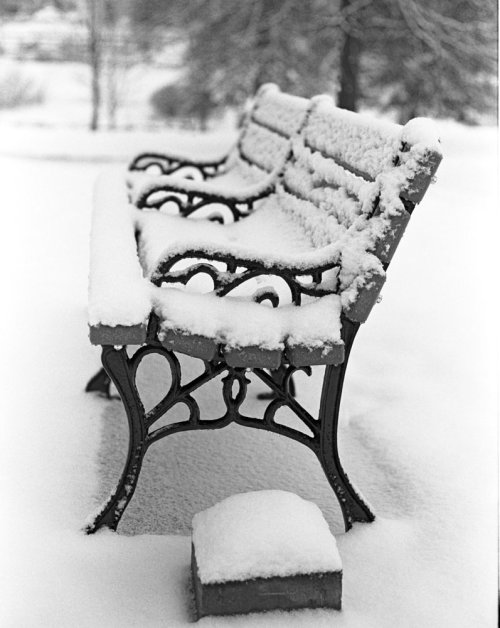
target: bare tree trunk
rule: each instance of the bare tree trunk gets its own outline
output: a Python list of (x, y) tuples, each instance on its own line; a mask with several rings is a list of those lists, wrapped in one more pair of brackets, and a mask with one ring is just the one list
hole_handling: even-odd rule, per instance
[(121, 61), (119, 58), (119, 54), (116, 49), (117, 41), (116, 32), (112, 32), (107, 52), (106, 77), (106, 95), (107, 123), (108, 129), (113, 130), (116, 128), (117, 119), (118, 99), (119, 65)]
[[(347, 25), (341, 50), (340, 67), (340, 90), (338, 95), (337, 104), (339, 107), (353, 111), (357, 111), (359, 95), (359, 76), (361, 45), (360, 41), (352, 32), (349, 22), (349, 16), (346, 17)], [(352, 0), (342, 0), (342, 4), (341, 9), (344, 11), (350, 7)]]
[(87, 4), (88, 8), (89, 46), (89, 51), (91, 71), (91, 96), (92, 110), (90, 124), (90, 130), (95, 131), (99, 128), (99, 119), (101, 100), (101, 91), (100, 80), (102, 63), (101, 62), (102, 50), (101, 33), (102, 21), (101, 0), (88, 0)]
[(276, 8), (276, 0), (260, 0), (260, 15), (258, 20), (255, 47), (255, 53), (259, 65), (254, 79), (253, 94), (263, 83), (273, 82), (273, 71), (271, 53), (272, 41), (271, 22), (270, 18)]

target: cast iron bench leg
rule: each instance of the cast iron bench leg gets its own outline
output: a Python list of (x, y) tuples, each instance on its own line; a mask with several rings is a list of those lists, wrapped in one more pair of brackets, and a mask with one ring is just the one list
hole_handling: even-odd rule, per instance
[(354, 324), (347, 320), (343, 320), (342, 334), (345, 345), (345, 358), (343, 363), (337, 366), (331, 365), (326, 366), (321, 397), (319, 415), (320, 426), (319, 447), (316, 452), (318, 458), (330, 485), (335, 493), (342, 511), (346, 532), (350, 529), (354, 522), (371, 522), (376, 518), (369, 507), (354, 488), (342, 466), (338, 451), (338, 423), (343, 384), (349, 356), (354, 338), (359, 328), (359, 324)]
[(129, 427), (129, 444), (127, 458), (122, 474), (116, 489), (86, 529), (87, 534), (93, 533), (103, 526), (116, 530), (121, 517), (133, 495), (136, 487), (144, 456), (147, 449), (147, 429), (144, 409), (135, 384), (135, 375), (129, 364), (126, 348), (115, 349), (111, 346), (104, 346), (102, 356), (103, 365), (120, 394), (127, 415)]
[(375, 517), (370, 509), (352, 485), (341, 464), (338, 449), (338, 411), (340, 404), (340, 391), (345, 370), (343, 366), (336, 366), (328, 365), (326, 369), (320, 409), (320, 441), (317, 455), (328, 481), (335, 493), (342, 511), (346, 532), (350, 529), (354, 522), (363, 522), (367, 523), (373, 521)]

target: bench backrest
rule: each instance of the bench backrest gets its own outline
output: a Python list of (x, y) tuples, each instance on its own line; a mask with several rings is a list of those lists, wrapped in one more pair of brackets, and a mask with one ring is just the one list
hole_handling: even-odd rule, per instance
[(230, 167), (235, 167), (245, 172), (254, 170), (257, 175), (268, 174), (282, 169), (291, 149), (291, 139), (302, 129), (312, 104), (311, 100), (281, 92), (275, 84), (265, 84), (258, 90), (253, 104), (245, 118), (242, 130), (233, 155)]
[(292, 155), (285, 166), (282, 181), (278, 191), (281, 207), (303, 226), (315, 247), (333, 246), (340, 260), (337, 290), (342, 296), (345, 313), (353, 320), (361, 322), (366, 319), (383, 285), (386, 269), (402, 236), (415, 203), (421, 200), (441, 160), (439, 140), (432, 122), (416, 119), (404, 126), (375, 120), (369, 117), (336, 108), (328, 97), (313, 98), (314, 105), (300, 136), (293, 141)]

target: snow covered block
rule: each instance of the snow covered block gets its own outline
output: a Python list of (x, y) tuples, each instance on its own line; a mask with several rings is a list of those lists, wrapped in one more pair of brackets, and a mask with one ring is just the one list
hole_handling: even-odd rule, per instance
[(319, 508), (315, 504), (287, 491), (268, 490), (235, 495), (196, 515), (193, 519), (192, 552), (192, 570), (196, 607), (198, 618), (208, 615), (228, 615), (279, 609), (284, 610), (325, 607), (340, 610), (342, 590), (342, 565), (335, 540)]
[(187, 335), (179, 331), (171, 330), (165, 330), (160, 333), (160, 339), (164, 347), (170, 350), (176, 351), (198, 358), (208, 361), (214, 359), (217, 353), (218, 347), (217, 343), (213, 340), (198, 334), (193, 334)]
[(130, 326), (118, 325), (114, 326), (102, 325), (89, 326), (89, 335), (91, 344), (96, 345), (140, 345), (146, 343), (147, 329), (147, 325), (134, 325)]
[(330, 364), (336, 365), (341, 364), (344, 360), (344, 344), (327, 344), (321, 347), (311, 348), (303, 345), (289, 346), (286, 350), (286, 355), (290, 363), (295, 366), (304, 366)]
[(278, 369), (281, 363), (282, 352), (279, 350), (274, 350), (264, 349), (258, 346), (249, 346), (241, 348), (227, 347), (224, 350), (224, 355), (227, 365), (236, 368), (258, 367), (272, 369)]

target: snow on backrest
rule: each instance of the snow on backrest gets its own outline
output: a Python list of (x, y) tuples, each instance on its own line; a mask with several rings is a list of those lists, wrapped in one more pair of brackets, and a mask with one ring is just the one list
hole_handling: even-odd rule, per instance
[(283, 208), (302, 224), (311, 237), (314, 246), (324, 246), (338, 239), (339, 235), (352, 226), (359, 216), (371, 212), (378, 196), (379, 186), (377, 179), (382, 172), (393, 169), (401, 144), (401, 129), (399, 125), (379, 121), (335, 107), (332, 100), (326, 96), (314, 99), (314, 104), (300, 136), (293, 141), (293, 152), (284, 169), (282, 187), (279, 192)]
[(354, 113), (341, 110), (323, 99), (316, 101), (301, 135), (293, 140), (291, 157), (285, 166), (282, 181), (278, 189), (279, 204), (282, 211), (300, 224), (314, 247), (324, 247), (333, 244), (340, 263), (338, 289), (349, 316), (358, 321), (365, 320), (383, 283), (384, 269), (390, 261), (409, 219), (407, 200), (413, 204), (420, 201), (441, 159), (438, 135), (434, 123), (424, 120), (412, 120), (404, 127), (394, 124), (380, 122)]
[(371, 216), (375, 210), (395, 214), (405, 210), (399, 196), (419, 202), (440, 160), (439, 143), (436, 128), (430, 120), (411, 120), (405, 127), (389, 122), (384, 122), (337, 108), (328, 97), (313, 98), (314, 104), (301, 134), (292, 141), (292, 156), (286, 163), (279, 193), (284, 210), (299, 220), (310, 234), (315, 246), (323, 246), (337, 239), (340, 231), (349, 229), (363, 216)]
[(266, 86), (262, 93), (258, 93), (256, 102), (250, 114), (238, 145), (238, 151), (239, 161), (255, 166), (266, 172), (270, 172), (281, 169), (289, 154), (290, 148), (290, 139), (301, 130), (311, 104), (310, 100), (280, 92), (276, 86)]
[(380, 174), (393, 166), (395, 157), (401, 146), (401, 126), (387, 121), (382, 121), (363, 115), (335, 107), (328, 99), (321, 99), (315, 106), (308, 119), (304, 134), (305, 144), (314, 150), (319, 151), (332, 158), (341, 166), (353, 172), (366, 180), (373, 180)]
[(284, 211), (292, 214), (309, 230), (314, 246), (324, 246), (338, 237), (339, 229), (343, 230), (348, 229), (362, 212), (370, 210), (377, 195), (378, 187), (376, 183), (368, 181), (338, 165), (332, 158), (324, 156), (321, 152), (312, 150), (300, 139), (295, 139), (292, 146), (292, 156), (285, 166), (282, 183), (278, 191)]

